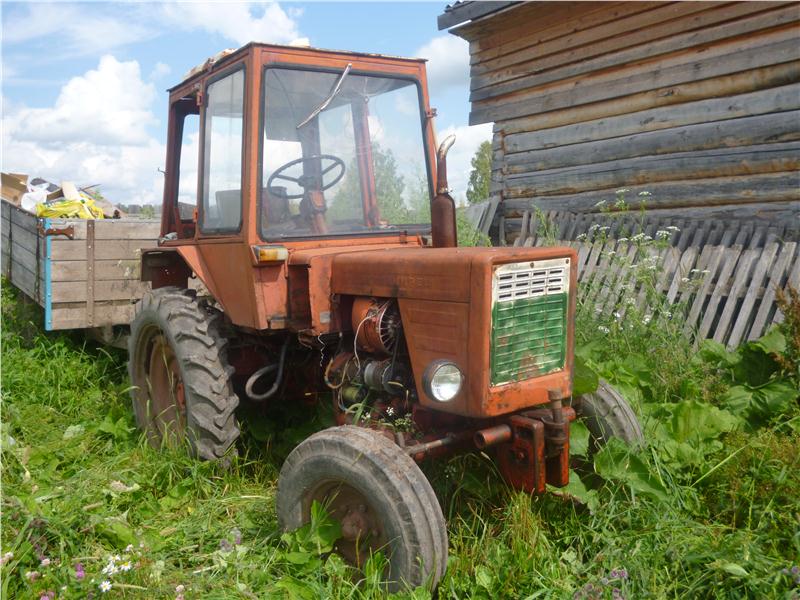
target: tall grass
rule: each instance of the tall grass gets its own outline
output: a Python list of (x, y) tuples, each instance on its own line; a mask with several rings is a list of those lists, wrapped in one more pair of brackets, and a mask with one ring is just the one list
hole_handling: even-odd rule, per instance
[[(588, 318), (578, 324), (586, 363), (627, 391), (645, 421), (649, 444), (637, 454), (613, 447), (604, 468), (575, 477), (566, 491), (533, 498), (506, 488), (489, 458), (475, 453), (426, 466), (449, 522), (451, 562), (437, 593), (438, 598), (798, 598), (800, 576), (791, 571), (800, 563), (800, 512), (799, 413), (796, 402), (779, 416), (757, 427), (736, 426), (721, 430), (699, 423), (714, 435), (676, 441), (674, 425), (685, 402), (711, 407), (732, 384), (715, 365), (700, 361), (678, 330), (656, 325), (611, 329), (597, 344), (597, 323)], [(77, 336), (42, 334), (35, 325), (42, 318), (4, 287), (2, 313), (2, 598), (85, 597), (170, 598), (382, 598), (379, 567), (357, 575), (334, 556), (316, 556), (304, 542), (323, 539), (324, 524), (295, 537), (279, 535), (272, 500), (281, 458), (297, 430), (253, 423), (238, 458), (228, 467), (192, 461), (180, 451), (153, 451), (136, 431), (130, 415), (124, 354), (94, 346)], [(426, 599), (431, 594), (417, 589), (400, 596)]]

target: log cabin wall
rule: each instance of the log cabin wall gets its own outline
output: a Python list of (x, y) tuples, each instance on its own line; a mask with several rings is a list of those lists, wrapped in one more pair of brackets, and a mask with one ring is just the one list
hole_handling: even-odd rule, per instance
[(448, 8), (438, 21), (442, 29), (472, 18), (450, 32), (469, 41), (471, 61), (470, 124), (494, 122), (491, 196), (500, 201), (500, 223), (517, 218), (536, 207), (545, 211), (594, 212), (600, 200), (614, 201), (617, 188), (630, 188), (626, 199), (635, 205), (645, 199), (648, 210), (687, 217), (700, 206), (703, 214), (788, 221), (800, 227), (800, 2), (557, 2), (499, 3), (463, 2)]

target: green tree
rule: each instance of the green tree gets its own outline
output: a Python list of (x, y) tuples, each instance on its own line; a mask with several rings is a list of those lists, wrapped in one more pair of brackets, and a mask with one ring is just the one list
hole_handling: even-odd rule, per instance
[(472, 170), (470, 176), (466, 196), (469, 203), (477, 203), (488, 199), (491, 173), (492, 157), (492, 146), (490, 141), (485, 141), (479, 147), (471, 161)]
[[(374, 168), (377, 200), (381, 219), (393, 224), (407, 224), (425, 222), (429, 221), (429, 202), (426, 180), (420, 177), (418, 182), (412, 182), (406, 194), (409, 198), (405, 200), (406, 184), (405, 179), (398, 171), (396, 158), (390, 149), (383, 149), (374, 143), (372, 150)], [(362, 220), (361, 191), (357, 165), (354, 159), (347, 168), (345, 177), (329, 204), (327, 218), (331, 221)]]

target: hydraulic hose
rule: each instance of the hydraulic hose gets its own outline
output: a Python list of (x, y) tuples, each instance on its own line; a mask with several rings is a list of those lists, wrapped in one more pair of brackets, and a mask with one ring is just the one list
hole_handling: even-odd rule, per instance
[[(290, 338), (287, 336), (280, 353), (279, 359), (277, 364), (274, 363), (261, 368), (252, 374), (248, 379), (246, 383), (245, 390), (246, 395), (252, 400), (257, 401), (263, 401), (273, 396), (281, 386), (283, 377), (284, 369), (285, 359), (289, 345)], [(254, 384), (264, 375), (277, 369), (278, 372), (275, 381), (269, 390), (259, 395), (253, 391)]]

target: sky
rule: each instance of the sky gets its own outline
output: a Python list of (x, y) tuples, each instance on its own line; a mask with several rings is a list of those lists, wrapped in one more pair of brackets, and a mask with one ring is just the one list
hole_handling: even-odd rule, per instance
[(113, 3), (99, 2), (1, 3), (2, 16), (2, 153), (0, 163), (4, 172), (21, 172), (55, 181), (70, 180), (81, 186), (99, 183), (105, 196), (115, 203), (159, 204), (162, 196), (166, 130), (167, 89), (179, 82), (187, 71), (224, 48), (236, 48), (251, 41), (284, 44), (307, 42), (316, 47), (427, 58), (431, 106), (439, 110), (435, 124), (439, 141), (452, 132), (458, 138), (448, 157), (449, 182), (457, 200), (464, 200), (471, 158), (480, 143), (491, 138), (491, 125), (468, 127), (469, 61), (467, 42), (437, 29), (436, 19), (448, 2), (223, 2)]

